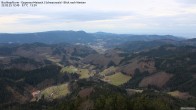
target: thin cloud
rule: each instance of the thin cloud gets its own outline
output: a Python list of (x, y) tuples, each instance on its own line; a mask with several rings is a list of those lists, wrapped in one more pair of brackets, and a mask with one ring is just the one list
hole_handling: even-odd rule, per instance
[(176, 2), (181, 2), (187, 4), (193, 4), (191, 5), (195, 4), (194, 5), (196, 4), (196, 0), (176, 0)]

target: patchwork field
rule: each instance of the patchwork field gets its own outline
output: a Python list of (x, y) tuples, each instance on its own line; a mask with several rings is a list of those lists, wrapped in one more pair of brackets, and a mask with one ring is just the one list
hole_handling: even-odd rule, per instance
[(80, 78), (81, 79), (88, 78), (92, 75), (94, 75), (90, 73), (88, 69), (83, 69), (77, 68), (73, 66), (68, 66), (66, 67), (65, 67), (61, 69), (61, 73), (72, 73), (70, 74), (75, 73), (76, 73), (80, 75), (79, 79)]
[(112, 67), (110, 67), (106, 69), (99, 74), (103, 75), (108, 75), (113, 73), (117, 70), (116, 69), (113, 65)]
[(185, 92), (175, 91), (171, 91), (173, 92), (168, 92), (168, 94), (174, 97), (182, 99), (186, 99), (192, 97), (189, 93)]
[(65, 96), (70, 92), (68, 88), (68, 84), (62, 84), (60, 85), (54, 86), (44, 89), (46, 90), (41, 91), (40, 96), (42, 97), (43, 95), (45, 99), (57, 99), (61, 98)]
[(61, 61), (60, 60), (60, 59), (50, 56), (47, 56), (47, 59), (51, 61), (56, 63)]
[(59, 63), (61, 60), (62, 59), (57, 58), (47, 55), (46, 54), (46, 58), (51, 61), (57, 64), (58, 66), (63, 67), (63, 65)]
[(116, 73), (112, 75), (108, 76), (105, 77), (104, 80), (105, 81), (113, 85), (114, 85), (118, 86), (123, 84), (127, 82), (131, 79), (131, 76), (128, 76), (123, 74), (119, 72), (120, 73)]
[(80, 69), (76, 72), (81, 76), (79, 77), (80, 79), (89, 78), (91, 76), (90, 73), (88, 69)]
[(62, 73), (66, 73), (64, 72), (69, 73), (75, 73), (79, 70), (73, 66), (67, 66), (61, 69), (61, 71)]

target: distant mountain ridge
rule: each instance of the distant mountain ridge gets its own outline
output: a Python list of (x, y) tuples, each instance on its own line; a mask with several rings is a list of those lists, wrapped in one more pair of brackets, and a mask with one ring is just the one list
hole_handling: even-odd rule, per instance
[(84, 42), (84, 43), (88, 41), (92, 42), (93, 39), (89, 36), (91, 35), (87, 33), (82, 31), (50, 31), (46, 32), (31, 33), (13, 34), (0, 34), (0, 43), (29, 43), (38, 42), (51, 44), (55, 43), (70, 42), (68, 43)]
[(94, 33), (88, 33), (84, 31), (48, 31), (46, 32), (25, 33), (12, 34), (6, 33), (0, 33), (0, 43), (31, 43), (38, 42), (50, 44), (66, 42), (69, 43), (84, 43), (84, 44), (97, 42), (99, 40), (104, 40), (104, 42), (108, 43), (122, 43), (128, 41), (148, 41), (162, 39), (167, 39), (178, 40), (183, 40), (183, 38), (177, 37), (170, 35), (141, 35), (123, 34), (117, 34), (100, 32)]

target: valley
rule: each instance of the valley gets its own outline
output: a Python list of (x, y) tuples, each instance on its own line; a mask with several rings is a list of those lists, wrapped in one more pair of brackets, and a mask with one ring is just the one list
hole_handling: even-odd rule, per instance
[[(196, 97), (196, 45), (195, 40), (180, 38), (168, 35), (163, 36), (155, 35), (125, 35), (105, 33), (88, 33), (81, 31), (76, 32), (72, 31), (53, 31), (48, 32), (21, 34), (0, 34), (0, 63), (0, 108), (3, 110), (54, 110), (83, 110), (127, 110), (131, 109), (136, 110), (165, 110), (177, 110), (182, 106), (191, 106), (195, 107)], [(17, 40), (11, 39), (14, 35)], [(25, 36), (29, 36), (28, 40)], [(144, 108), (136, 108), (140, 106)]]

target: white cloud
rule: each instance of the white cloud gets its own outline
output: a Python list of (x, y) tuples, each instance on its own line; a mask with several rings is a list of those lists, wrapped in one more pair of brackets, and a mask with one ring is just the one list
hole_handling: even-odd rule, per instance
[[(187, 35), (196, 35), (196, 33), (194, 30), (196, 27), (196, 0), (83, 0), (87, 3), (84, 5), (60, 5), (62, 6), (52, 5), (40, 6), (32, 8), (4, 8), (0, 7), (0, 32), (31, 32), (35, 31), (56, 30), (83, 30), (91, 32), (98, 31), (104, 31), (122, 33), (139, 33), (166, 34), (170, 34), (181, 35), (181, 33), (187, 33)], [(24, 0), (27, 1), (33, 1), (31, 0)], [(56, 0), (49, 0), (54, 1)]]
[(3, 15), (5, 16), (1, 15), (0, 18), (0, 25), (14, 24), (13, 25), (16, 23), (23, 22), (25, 20), (32, 20), (33, 21), (37, 19), (45, 19), (46, 17), (41, 15), (37, 15), (23, 14), (17, 14), (13, 15)]

